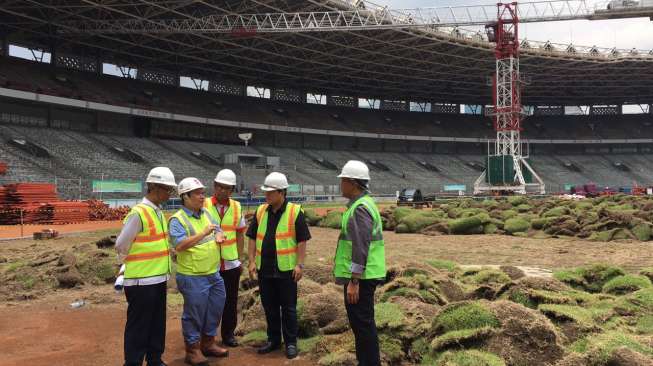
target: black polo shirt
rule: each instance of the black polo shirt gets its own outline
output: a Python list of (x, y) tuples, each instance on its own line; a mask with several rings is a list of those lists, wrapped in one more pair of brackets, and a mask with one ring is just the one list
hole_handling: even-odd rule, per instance
[[(292, 277), (292, 271), (283, 272), (279, 270), (277, 263), (276, 246), (276, 230), (281, 217), (287, 208), (288, 201), (286, 200), (278, 211), (274, 212), (269, 205), (267, 209), (268, 215), (267, 228), (265, 236), (263, 240), (261, 252), (261, 267), (258, 274), (263, 277), (284, 278)], [(296, 216), (295, 229), (296, 240), (298, 243), (306, 241), (312, 238), (305, 220), (303, 209)], [(256, 241), (256, 236), (258, 229), (258, 224), (256, 215), (255, 214), (245, 236)]]

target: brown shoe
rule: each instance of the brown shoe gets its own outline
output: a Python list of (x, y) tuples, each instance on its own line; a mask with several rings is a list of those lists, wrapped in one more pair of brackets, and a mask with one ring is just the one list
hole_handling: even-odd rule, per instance
[(215, 340), (215, 337), (209, 336), (204, 336), (204, 334), (201, 338), (201, 351), (204, 356), (211, 357), (228, 357), (229, 353), (228, 350), (218, 346)]
[(190, 345), (186, 343), (186, 350), (185, 363), (186, 363), (192, 366), (209, 366), (208, 361), (202, 354), (200, 346), (200, 342)]

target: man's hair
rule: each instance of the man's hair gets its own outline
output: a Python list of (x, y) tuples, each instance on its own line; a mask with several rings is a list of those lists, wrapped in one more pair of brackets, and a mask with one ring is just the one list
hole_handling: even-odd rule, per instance
[(369, 182), (368, 180), (358, 179), (351, 179), (356, 186), (363, 191), (368, 191), (369, 189)]
[(287, 189), (279, 189), (275, 191), (282, 193), (283, 193), (284, 197), (287, 197)]

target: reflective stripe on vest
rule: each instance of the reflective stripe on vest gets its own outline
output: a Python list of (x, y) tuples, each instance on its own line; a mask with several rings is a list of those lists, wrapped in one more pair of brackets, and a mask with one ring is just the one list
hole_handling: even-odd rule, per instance
[(237, 228), (240, 223), (241, 213), (241, 206), (238, 201), (231, 199), (229, 201), (229, 206), (224, 213), (224, 217), (220, 218), (217, 208), (213, 203), (211, 197), (205, 199), (204, 206), (213, 219), (219, 224), (225, 236), (225, 241), (220, 244), (221, 254), (222, 260), (231, 261), (239, 259), (237, 244)]
[[(215, 242), (215, 234), (211, 233), (200, 240), (200, 242), (194, 246), (183, 251), (177, 251), (177, 272), (186, 275), (208, 275), (217, 272), (220, 259), (220, 252)], [(202, 208), (200, 219), (187, 215), (183, 209), (179, 209), (171, 218), (177, 218), (186, 231), (187, 236), (191, 237), (203, 232), (207, 226), (211, 224), (208, 213)]]
[[(280, 271), (289, 271), (295, 268), (297, 261), (297, 245), (295, 227), (295, 222), (301, 209), (300, 205), (288, 202), (276, 228), (275, 239), (277, 262)], [(268, 204), (264, 204), (259, 206), (256, 213), (258, 226), (256, 241), (256, 266), (259, 270), (261, 266), (261, 257), (263, 241), (266, 235), (268, 219)]]
[(123, 221), (125, 225), (132, 215), (138, 215), (142, 224), (142, 230), (137, 235), (133, 242), (127, 255), (124, 260), (125, 266), (125, 279), (132, 279), (145, 278), (169, 274), (171, 271), (171, 265), (169, 248), (169, 244), (167, 236), (167, 224), (165, 220), (160, 220), (155, 210), (151, 207), (142, 203), (133, 207), (130, 212)]
[(363, 205), (372, 217), (373, 221), (371, 240), (365, 269), (362, 275), (362, 279), (376, 279), (386, 277), (385, 253), (382, 223), (381, 216), (375, 203), (371, 197), (365, 195), (354, 202), (344, 213), (341, 224), (341, 231), (338, 242), (336, 253), (334, 269), (334, 276), (337, 278), (351, 278), (352, 252), (352, 238), (348, 230), (349, 221), (355, 216), (355, 211), (359, 205)]

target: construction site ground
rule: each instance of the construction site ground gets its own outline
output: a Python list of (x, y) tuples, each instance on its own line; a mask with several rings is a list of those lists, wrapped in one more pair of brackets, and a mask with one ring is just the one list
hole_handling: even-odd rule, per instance
[[(120, 365), (122, 358), (122, 342), (126, 305), (124, 294), (115, 293), (111, 284), (88, 283), (69, 289), (61, 289), (54, 285), (33, 283), (25, 289), (3, 283), (0, 296), (0, 365)], [(526, 267), (545, 276), (553, 269), (599, 263), (611, 263), (630, 271), (653, 266), (653, 256), (648, 242), (621, 241), (605, 243), (571, 239), (529, 239), (502, 235), (438, 236), (427, 236), (419, 234), (398, 234), (386, 232), (387, 260), (389, 264), (440, 259), (452, 260), (463, 265), (506, 265)], [(63, 253), (72, 249), (82, 251), (97, 250), (93, 243), (100, 238), (117, 233), (117, 226), (112, 229), (65, 235), (59, 239), (38, 241), (27, 239), (0, 241), (0, 274), (7, 278), (7, 274), (20, 266), (32, 272), (35, 278), (46, 277), (42, 263), (55, 253)], [(183, 365), (183, 345), (180, 326), (181, 303), (179, 294), (170, 294), (169, 299), (166, 358), (169, 365)], [(316, 363), (305, 354), (297, 360), (287, 361), (281, 352), (260, 358), (251, 347), (241, 347), (231, 351), (229, 360), (213, 360), (211, 364), (250, 364), (255, 361), (259, 366), (276, 365), (311, 365)], [(338, 231), (313, 227), (311, 231), (313, 238), (308, 245), (308, 263), (328, 263), (334, 253)], [(74, 310), (69, 304), (82, 298), (87, 304)], [(114, 256), (109, 248), (104, 251)]]

